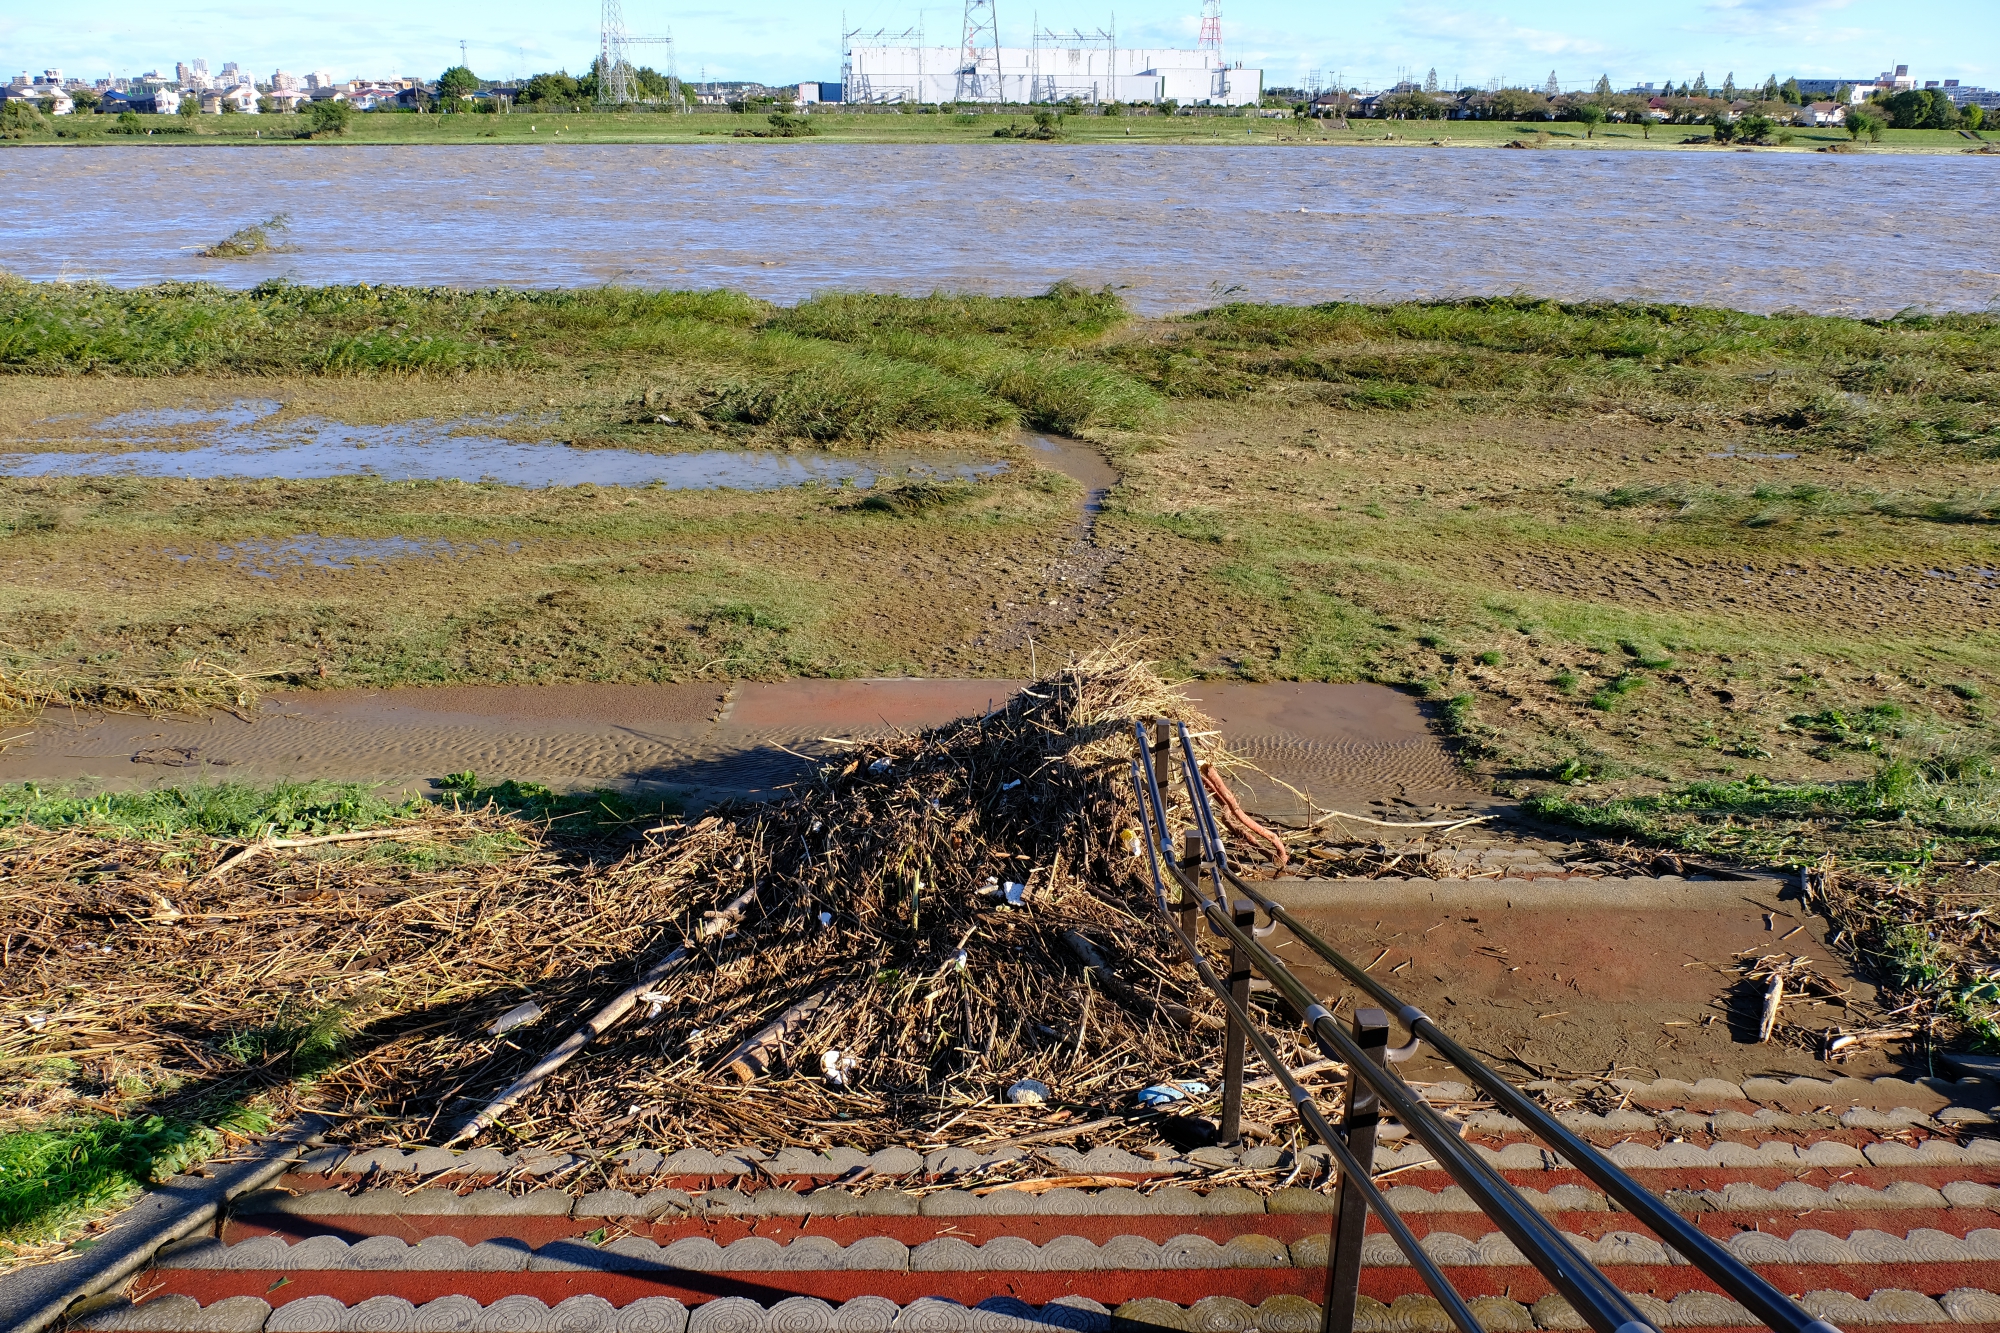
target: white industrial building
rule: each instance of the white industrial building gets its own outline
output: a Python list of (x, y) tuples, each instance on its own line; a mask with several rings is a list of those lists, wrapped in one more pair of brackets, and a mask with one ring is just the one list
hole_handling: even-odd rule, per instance
[(851, 103), (1044, 103), (1078, 99), (1086, 103), (1174, 101), (1182, 105), (1255, 106), (1263, 93), (1262, 70), (1217, 65), (1211, 52), (1196, 50), (1118, 48), (1107, 43), (997, 48), (997, 77), (995, 73), (995, 48), (982, 48), (977, 65), (965, 61), (959, 46), (867, 44), (857, 39), (848, 49), (842, 100)]

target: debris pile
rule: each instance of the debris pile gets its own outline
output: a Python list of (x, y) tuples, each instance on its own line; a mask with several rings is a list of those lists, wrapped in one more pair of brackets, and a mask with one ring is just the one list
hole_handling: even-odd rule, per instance
[(1115, 648), (1073, 662), (990, 715), (844, 749), (779, 802), (723, 808), (580, 854), (550, 830), (496, 811), (425, 807), (376, 839), (299, 849), (195, 840), (143, 842), (21, 828), (0, 832), (0, 918), (14, 983), (0, 1003), (0, 1054), (13, 1072), (0, 1113), (17, 1124), (61, 1111), (78, 1078), (36, 1078), (37, 1061), (80, 1061), (122, 1112), (166, 1111), (253, 1096), (343, 1112), (347, 1142), (610, 1148), (628, 1144), (918, 1146), (994, 1141), (1136, 1108), (1135, 1089), (1214, 1081), (1222, 1015), (1157, 919), (1142, 861), (1131, 854), (1130, 724), (1170, 715), (1211, 730), (1146, 664)]

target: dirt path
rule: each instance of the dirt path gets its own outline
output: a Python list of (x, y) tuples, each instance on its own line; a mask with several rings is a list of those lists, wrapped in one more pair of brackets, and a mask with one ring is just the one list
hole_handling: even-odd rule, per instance
[(1124, 478), (1097, 449), (1080, 441), (1050, 435), (1026, 434), (1021, 439), (1039, 463), (1076, 481), (1085, 488), (1074, 538), (1045, 572), (1041, 583), (1055, 595), (1029, 605), (995, 604), (989, 612), (986, 626), (973, 635), (966, 646), (988, 652), (1016, 652), (1032, 644), (1038, 631), (1045, 631), (1072, 625), (1092, 612), (1107, 609), (1114, 599), (1103, 592), (1106, 575), (1129, 552), (1129, 548), (1107, 548), (1096, 541), (1097, 521), (1109, 492)]
[[(472, 770), (488, 781), (512, 777), (564, 788), (597, 786), (686, 795), (697, 804), (729, 795), (765, 795), (835, 748), (828, 740), (933, 725), (1000, 705), (1020, 686), (1018, 681), (889, 679), (736, 684), (505, 686), (314, 692), (270, 697), (251, 722), (226, 713), (163, 719), (50, 712), (27, 741), (0, 752), (0, 782), (97, 780), (120, 787), (227, 778), (359, 780), (419, 793), (444, 774)], [(1317, 791), (1366, 790), (1375, 795), (1454, 787), (1457, 770), (1414, 699), (1378, 685), (1259, 684), (1198, 684), (1194, 691), (1259, 763)]]

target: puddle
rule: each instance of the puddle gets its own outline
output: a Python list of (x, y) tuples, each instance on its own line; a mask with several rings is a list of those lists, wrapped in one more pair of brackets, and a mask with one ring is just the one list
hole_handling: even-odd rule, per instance
[(204, 426), (240, 429), (272, 415), (281, 410), (282, 404), (274, 401), (239, 401), (225, 408), (147, 409), (118, 414), (100, 421), (93, 429), (95, 433), (124, 435), (136, 439), (160, 438), (131, 433)]
[(367, 570), (385, 572), (389, 563), (397, 560), (463, 558), (488, 553), (521, 551), (520, 542), (456, 542), (399, 537), (377, 538), (332, 537), (309, 533), (282, 540), (246, 540), (218, 546), (209, 552), (186, 552), (168, 549), (161, 554), (180, 562), (208, 560), (231, 564), (256, 577), (275, 579), (289, 573), (304, 573), (308, 568), (340, 572)]
[[(392, 480), (460, 480), (538, 488), (590, 484), (633, 487), (656, 485), (677, 490), (727, 489), (769, 490), (817, 482), (871, 487), (883, 477), (916, 476), (975, 478), (1004, 472), (1007, 464), (888, 455), (849, 457), (718, 450), (676, 454), (654, 454), (612, 449), (579, 449), (557, 443), (524, 443), (463, 432), (462, 423), (417, 421), (388, 426), (359, 426), (315, 420), (261, 426), (279, 404), (243, 401), (224, 409), (172, 409), (130, 413), (99, 424), (98, 431), (181, 429), (211, 442), (184, 449), (0, 454), (0, 476), (95, 475), (306, 480), (360, 475)], [(151, 443), (143, 433), (125, 439)], [(213, 426), (192, 433), (187, 426)]]

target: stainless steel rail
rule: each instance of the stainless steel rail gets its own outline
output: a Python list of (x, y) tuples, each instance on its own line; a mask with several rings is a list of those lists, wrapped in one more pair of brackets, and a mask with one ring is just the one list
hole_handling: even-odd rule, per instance
[[(1470, 1312), (1433, 1262), (1415, 1257), (1420, 1249), (1370, 1180), (1377, 1101), (1389, 1110), (1597, 1333), (1653, 1333), (1645, 1314), (1461, 1138), (1457, 1126), (1417, 1096), (1387, 1063), (1425, 1041), (1679, 1252), (1769, 1327), (1788, 1333), (1839, 1333), (1831, 1324), (1815, 1319), (1555, 1120), (1553, 1116), (1450, 1038), (1422, 1011), (1402, 1001), (1305, 927), (1270, 896), (1244, 882), (1231, 870), (1186, 727), (1171, 733), (1163, 720), (1150, 746), (1143, 723), (1135, 726), (1134, 780), (1157, 905), (1205, 983), (1220, 996), (1230, 1016), (1224, 1075), (1224, 1139), (1235, 1137), (1245, 1040), (1285, 1087), (1305, 1123), (1340, 1163), (1341, 1187), (1329, 1247), (1324, 1333), (1346, 1333), (1352, 1329), (1366, 1210), (1376, 1213), (1463, 1333), (1473, 1333)], [(1278, 1059), (1274, 1047), (1249, 1016), (1247, 974), (1254, 967), (1299, 1014), (1318, 1048), (1349, 1067), (1348, 1113), (1343, 1129), (1336, 1132)], [(1402, 1053), (1383, 1051), (1388, 1017), (1375, 1010), (1360, 1010), (1351, 1035), (1281, 961), (1258, 941), (1282, 924), (1347, 978), (1399, 1016), (1413, 1037)], [(1169, 759), (1177, 739), (1195, 845), (1176, 859), (1158, 761)], [(1220, 979), (1192, 936), (1197, 915), (1230, 944), (1231, 979)], [(1254, 928), (1254, 909), (1260, 905), (1272, 924)], [(1178, 903), (1167, 900), (1167, 880), (1178, 890)]]

